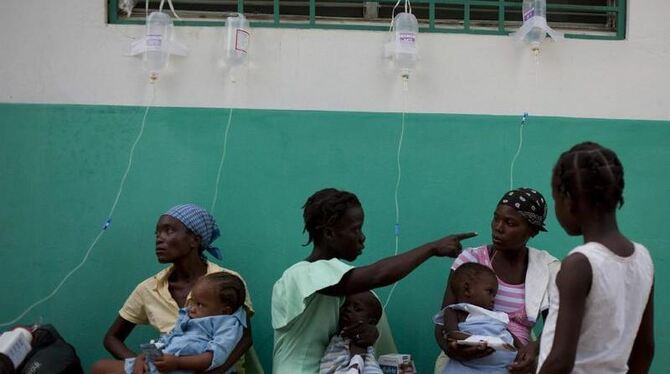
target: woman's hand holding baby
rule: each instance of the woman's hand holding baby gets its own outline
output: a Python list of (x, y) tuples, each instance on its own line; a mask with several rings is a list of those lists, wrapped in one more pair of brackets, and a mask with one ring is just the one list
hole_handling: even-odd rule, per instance
[(532, 341), (520, 348), (518, 352), (514, 362), (508, 367), (510, 373), (520, 374), (524, 373), (535, 372), (539, 350), (539, 341)]
[(174, 371), (179, 369), (179, 357), (173, 355), (165, 354), (161, 356), (154, 359), (154, 364), (160, 372), (165, 372)]
[(379, 333), (375, 325), (370, 324), (363, 321), (360, 321), (355, 324), (348, 326), (343, 327), (342, 330), (341, 335), (346, 338), (349, 338), (353, 344), (358, 346), (367, 348), (369, 346), (373, 346), (379, 336)]
[(148, 372), (149, 370), (148, 366), (146, 362), (144, 354), (141, 354), (136, 357), (133, 368), (133, 374), (143, 374)]
[(457, 339), (452, 339), (448, 337), (447, 340), (447, 349), (446, 354), (451, 358), (460, 361), (467, 361), (487, 356), (491, 354), (495, 351), (492, 347), (488, 347), (486, 343), (481, 343), (473, 346), (469, 346), (458, 344)]

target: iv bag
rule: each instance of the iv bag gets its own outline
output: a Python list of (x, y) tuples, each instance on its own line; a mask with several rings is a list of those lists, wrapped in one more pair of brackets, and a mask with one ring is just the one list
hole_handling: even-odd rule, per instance
[[(542, 0), (524, 0), (522, 7), (522, 17), (524, 23), (528, 22), (535, 17), (543, 17), (546, 21), (546, 2)], [(546, 30), (540, 27), (536, 26), (531, 28), (525, 37), (525, 41), (533, 48), (537, 48), (543, 42), (546, 37)]]
[(522, 14), (523, 24), (521, 28), (512, 35), (515, 39), (524, 41), (531, 46), (532, 50), (538, 52), (541, 44), (545, 39), (547, 34), (555, 41), (563, 39), (563, 34), (552, 29), (548, 26), (546, 18), (546, 0), (524, 0), (522, 6)]
[(183, 45), (174, 40), (173, 27), (173, 22), (168, 14), (161, 12), (153, 12), (147, 17), (146, 32), (145, 37), (131, 44), (131, 55), (136, 55), (143, 54), (143, 59), (146, 70), (149, 72), (150, 79), (153, 81), (157, 80), (161, 71), (166, 67), (171, 54), (185, 56), (188, 51)]
[(418, 54), (417, 44), (418, 26), (418, 21), (412, 13), (402, 12), (395, 16), (392, 24), (393, 40), (386, 44), (386, 55), (393, 58), (396, 64), (401, 70), (404, 77), (409, 77), (409, 71), (414, 67), (417, 60)]
[(222, 54), (222, 61), (225, 66), (229, 68), (235, 67), (241, 65), (246, 61), (250, 40), (249, 23), (243, 14), (237, 13), (233, 15), (226, 17), (226, 28)]
[(160, 72), (167, 64), (169, 55), (168, 47), (169, 33), (171, 31), (172, 21), (168, 14), (160, 12), (152, 12), (147, 19), (147, 32), (145, 40), (146, 45), (146, 49), (144, 57), (144, 62), (152, 80), (157, 79)]

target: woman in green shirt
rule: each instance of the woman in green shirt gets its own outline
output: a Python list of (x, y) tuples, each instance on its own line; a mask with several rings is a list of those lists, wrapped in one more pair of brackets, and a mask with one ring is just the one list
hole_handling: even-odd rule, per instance
[[(330, 339), (336, 332), (340, 307), (346, 295), (358, 293), (389, 285), (403, 278), (432, 256), (444, 256), (455, 257), (463, 250), (460, 241), (478, 235), (474, 233), (466, 233), (448, 236), (398, 255), (386, 258), (366, 266), (354, 267), (341, 261), (353, 261), (363, 252), (365, 237), (363, 233), (364, 213), (358, 198), (353, 193), (329, 188), (317, 192), (306, 200), (303, 216), (308, 237), (307, 245), (313, 243), (312, 252), (306, 259), (295, 264), (287, 269), (273, 287), (271, 312), (274, 334), (273, 373), (284, 374), (318, 373), (319, 362)], [(359, 346), (372, 345), (377, 338), (377, 329), (361, 323), (358, 328), (345, 332)]]

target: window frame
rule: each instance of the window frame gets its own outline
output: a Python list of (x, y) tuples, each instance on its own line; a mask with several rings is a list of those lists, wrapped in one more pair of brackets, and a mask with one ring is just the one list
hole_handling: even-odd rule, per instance
[[(428, 5), (428, 20), (420, 20), (419, 32), (464, 34), (497, 35), (506, 36), (517, 30), (520, 23), (503, 19), (507, 9), (521, 9), (521, 1), (510, 4), (504, 0), (415, 0), (414, 4)], [(363, 18), (353, 20), (347, 23), (343, 21), (319, 21), (316, 15), (316, 0), (309, 0), (309, 12), (308, 19), (304, 21), (283, 20), (280, 11), (280, 0), (273, 0), (273, 9), (272, 20), (250, 20), (250, 27), (271, 28), (357, 30), (384, 31), (389, 30), (389, 25), (376, 22), (368, 22)], [(547, 4), (547, 10), (612, 13), (616, 14), (616, 32), (565, 31), (565, 37), (573, 39), (624, 40), (626, 36), (627, 20), (627, 0), (616, 0), (618, 5), (606, 6), (558, 4)], [(464, 15), (461, 28), (448, 25), (437, 25), (436, 20), (436, 5), (454, 5), (463, 6)], [(476, 27), (470, 16), (472, 8), (478, 6), (497, 7), (498, 11), (497, 27)], [(127, 18), (119, 16), (118, 5), (119, 0), (108, 0), (108, 24), (144, 24), (144, 18)], [(202, 20), (187, 19), (174, 21), (175, 26), (224, 26), (225, 22), (222, 18)], [(237, 0), (237, 12), (244, 13), (244, 0)], [(376, 2), (384, 4), (395, 4), (395, 0), (377, 0)], [(349, 0), (353, 2), (364, 2), (359, 0)]]

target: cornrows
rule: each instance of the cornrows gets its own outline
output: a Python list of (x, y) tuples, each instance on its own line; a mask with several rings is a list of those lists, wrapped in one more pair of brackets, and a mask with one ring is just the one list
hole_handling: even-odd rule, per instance
[(320, 241), (323, 229), (334, 224), (339, 218), (345, 214), (348, 208), (355, 206), (361, 206), (358, 198), (352, 193), (331, 188), (327, 188), (318, 191), (308, 198), (303, 207), (304, 210), (303, 215), (305, 225), (303, 232), (307, 231), (309, 236), (307, 241), (304, 245), (309, 245), (312, 241), (317, 243)]
[(240, 278), (232, 274), (225, 272), (217, 272), (215, 273), (211, 273), (204, 276), (205, 281), (210, 282), (215, 286), (218, 291), (220, 299), (223, 304), (231, 306), (233, 310), (236, 310), (243, 305), (246, 297), (246, 290), (244, 284)]
[(613, 210), (623, 205), (624, 174), (622, 165), (616, 154), (611, 150), (593, 142), (584, 142), (573, 147), (561, 155), (553, 171), (553, 182), (560, 193), (567, 194), (577, 198), (585, 198), (595, 207), (604, 211)]

